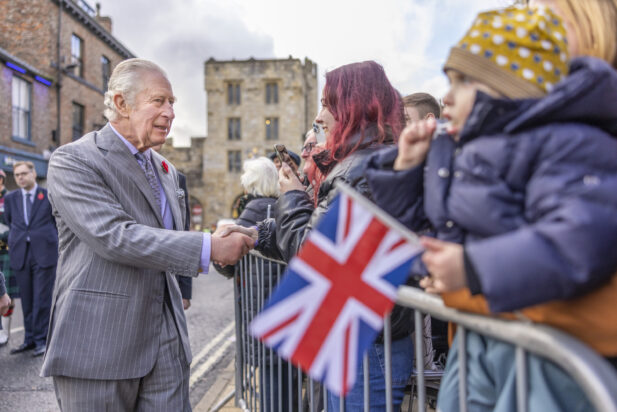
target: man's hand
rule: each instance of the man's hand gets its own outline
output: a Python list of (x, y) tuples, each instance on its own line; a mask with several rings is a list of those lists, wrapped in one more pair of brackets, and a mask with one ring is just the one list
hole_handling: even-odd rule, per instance
[(405, 128), (401, 133), (398, 143), (398, 155), (393, 166), (394, 170), (408, 170), (421, 164), (426, 158), (436, 126), (436, 120), (432, 118), (426, 121), (422, 120), (414, 122)]
[(304, 191), (305, 189), (304, 185), (300, 181), (298, 177), (292, 169), (287, 163), (283, 163), (279, 171), (279, 184), (280, 192), (283, 193), (294, 190), (299, 190)]
[(233, 233), (229, 234), (224, 237), (216, 233), (211, 236), (211, 261), (224, 265), (233, 265), (250, 250), (253, 248), (254, 242), (252, 238), (242, 233)]
[(422, 259), (431, 276), (421, 279), (420, 286), (424, 288), (430, 293), (438, 293), (456, 291), (466, 286), (466, 280), (464, 266), (463, 249), (462, 245), (455, 243), (442, 241), (437, 239), (426, 237), (422, 237), (421, 242), (425, 249)]
[(7, 313), (9, 309), (11, 303), (11, 299), (7, 293), (3, 294), (5, 295), (0, 296), (0, 316), (1, 316)]
[(182, 298), (183, 308), (185, 311), (188, 310), (191, 305), (191, 303), (190, 299), (186, 299)]

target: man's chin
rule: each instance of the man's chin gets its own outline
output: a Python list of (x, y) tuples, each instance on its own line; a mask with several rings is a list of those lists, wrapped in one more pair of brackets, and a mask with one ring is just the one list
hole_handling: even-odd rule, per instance
[(150, 137), (148, 147), (151, 147), (165, 144), (168, 133), (164, 132), (160, 132), (156, 133), (153, 133)]

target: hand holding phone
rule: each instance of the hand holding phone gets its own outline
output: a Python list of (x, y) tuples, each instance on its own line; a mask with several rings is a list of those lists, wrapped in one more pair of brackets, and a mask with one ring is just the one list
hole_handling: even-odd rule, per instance
[(274, 144), (274, 150), (282, 165), (284, 163), (289, 163), (289, 158), (290, 158), (286, 148), (284, 144)]
[(302, 183), (297, 175), (291, 167), (287, 163), (283, 163), (279, 171), (279, 188), (281, 193), (285, 193), (292, 190), (299, 190), (304, 191), (305, 187)]

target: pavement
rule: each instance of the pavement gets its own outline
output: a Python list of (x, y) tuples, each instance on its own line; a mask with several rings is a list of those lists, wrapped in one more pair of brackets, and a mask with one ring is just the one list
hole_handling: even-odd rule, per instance
[[(193, 355), (190, 378), (190, 402), (195, 410), (207, 411), (218, 402), (219, 398), (224, 397), (221, 393), (233, 390), (233, 374), (235, 350), (234, 307), (233, 300), (233, 282), (213, 271), (209, 274), (202, 276), (194, 280), (192, 305), (186, 313), (190, 342)], [(21, 302), (16, 298), (16, 306), (12, 319), (12, 335), (8, 344), (0, 349), (0, 411), (20, 411), (55, 412), (59, 410), (56, 399), (51, 378), (40, 378), (40, 373), (43, 357), (33, 358), (30, 353), (10, 355), (9, 350), (23, 343), (24, 335)], [(8, 318), (2, 318), (3, 325), (8, 326)]]
[(235, 390), (234, 371), (235, 360), (232, 360), (228, 365), (219, 372), (216, 380), (197, 405), (193, 408), (193, 412), (209, 412), (216, 406), (220, 406), (219, 412), (224, 412), (241, 411), (242, 409), (234, 406), (235, 401), (235, 397), (233, 396), (225, 402), (225, 399)]

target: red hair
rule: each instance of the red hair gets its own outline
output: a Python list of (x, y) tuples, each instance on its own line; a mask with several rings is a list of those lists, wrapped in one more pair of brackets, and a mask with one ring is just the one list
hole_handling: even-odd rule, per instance
[[(327, 73), (322, 100), (337, 122), (326, 144), (326, 149), (330, 150), (332, 161), (338, 161), (348, 156), (360, 147), (370, 143), (383, 143), (390, 139), (396, 140), (404, 125), (403, 108), (400, 94), (394, 88), (388, 79), (382, 66), (374, 61), (366, 61), (342, 66)], [(368, 127), (376, 128), (370, 141), (363, 141), (366, 137), (365, 132)], [(351, 137), (359, 133), (362, 138), (356, 142), (350, 142)]]

